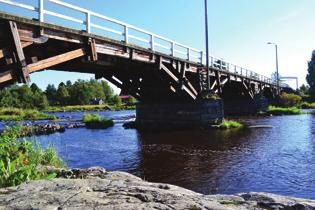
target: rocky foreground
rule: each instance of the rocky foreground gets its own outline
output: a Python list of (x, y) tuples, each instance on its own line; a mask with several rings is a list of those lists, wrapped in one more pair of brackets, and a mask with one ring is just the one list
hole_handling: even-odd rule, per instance
[(59, 178), (50, 181), (46, 180), (34, 181), (15, 187), (0, 189), (0, 209), (6, 210), (15, 209), (43, 209), (47, 210), (76, 209), (116, 209), (120, 210), (143, 209), (160, 209), (197, 210), (201, 209), (228, 210), (262, 209), (273, 210), (273, 209), (294, 210), (315, 209), (315, 201), (281, 196), (264, 193), (248, 193), (233, 195), (204, 195), (179, 187), (173, 185), (147, 182), (130, 174), (122, 172), (108, 172), (102, 168), (92, 168), (85, 170), (72, 169), (56, 171)]

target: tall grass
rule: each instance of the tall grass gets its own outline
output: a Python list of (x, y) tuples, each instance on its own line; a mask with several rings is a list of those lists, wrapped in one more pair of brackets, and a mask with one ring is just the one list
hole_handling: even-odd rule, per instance
[(48, 174), (45, 166), (53, 166), (58, 168), (64, 166), (64, 162), (58, 157), (55, 149), (51, 147), (45, 148), (47, 149), (42, 149), (37, 143), (29, 141), (23, 140), (17, 140), (20, 136), (20, 130), (18, 126), (8, 127), (5, 132), (0, 135), (0, 187), (16, 186), (24, 182), (32, 180), (54, 178), (57, 174)]
[(83, 121), (85, 124), (87, 128), (94, 129), (103, 129), (114, 126), (114, 123), (112, 119), (109, 119), (103, 118), (99, 115), (95, 114), (84, 114), (83, 117)]
[(30, 120), (53, 120), (57, 119), (55, 115), (50, 115), (40, 112), (36, 110), (25, 110), (17, 108), (0, 108), (0, 120), (3, 121), (11, 121)]

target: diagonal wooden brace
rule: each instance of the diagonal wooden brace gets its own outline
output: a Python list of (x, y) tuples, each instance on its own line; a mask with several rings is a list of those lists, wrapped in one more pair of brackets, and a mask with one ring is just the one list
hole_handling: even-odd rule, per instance
[(9, 25), (13, 42), (13, 50), (16, 56), (16, 60), (17, 68), (18, 72), (15, 72), (19, 81), (19, 82), (26, 83), (30, 82), (29, 71), (28, 73), (27, 65), (24, 54), (23, 49), (18, 31), (18, 29), (16, 23), (12, 21), (9, 21)]

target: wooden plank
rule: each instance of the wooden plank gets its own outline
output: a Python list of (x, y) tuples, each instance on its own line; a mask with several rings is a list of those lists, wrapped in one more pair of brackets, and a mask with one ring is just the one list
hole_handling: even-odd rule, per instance
[(71, 60), (78, 58), (85, 55), (86, 54), (83, 48), (79, 48), (81, 49), (74, 50), (72, 51), (48, 58), (32, 64), (30, 64), (27, 66), (30, 73), (31, 73), (48, 68), (68, 61)]
[(179, 79), (165, 66), (161, 61), (160, 66), (160, 70), (162, 70), (166, 72), (175, 82), (179, 82)]
[(23, 42), (21, 43), (22, 47), (23, 48), (24, 48), (33, 44), (33, 42)]
[(0, 49), (0, 59), (4, 57), (5, 53), (4, 54), (4, 49)]
[(91, 39), (89, 43), (90, 45), (91, 55), (92, 61), (97, 61), (98, 59), (97, 51), (96, 50), (96, 46), (95, 39)]
[(13, 70), (11, 70), (1, 73), (0, 74), (0, 83), (6, 82), (12, 80), (13, 80), (14, 76), (13, 75)]
[(30, 80), (29, 73), (26, 67), (27, 66), (23, 50), (23, 46), (22, 46), (18, 30), (16, 23), (12, 21), (9, 21), (9, 24), (11, 32), (12, 38), (13, 38), (14, 50), (16, 54), (17, 58), (16, 57), (17, 61), (18, 67), (20, 71), (20, 75), (18, 75), (18, 78), (21, 79), (21, 82), (26, 83), (30, 82)]

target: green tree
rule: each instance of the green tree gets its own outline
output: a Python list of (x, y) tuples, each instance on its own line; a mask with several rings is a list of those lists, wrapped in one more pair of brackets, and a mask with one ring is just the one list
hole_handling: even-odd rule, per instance
[(310, 87), (309, 89), (309, 93), (312, 99), (314, 100), (315, 98), (315, 49), (312, 54), (311, 61), (308, 62), (308, 73), (306, 78), (307, 82), (308, 83)]
[(112, 97), (113, 97), (114, 93), (113, 89), (109, 86), (108, 82), (104, 80), (102, 80), (101, 83), (103, 90), (103, 91), (105, 95), (105, 100), (109, 101)]
[(299, 88), (299, 91), (301, 95), (305, 96), (309, 95), (309, 86), (304, 84)]
[(68, 104), (70, 97), (69, 93), (64, 83), (60, 83), (58, 87), (58, 89), (56, 95), (56, 100), (58, 105), (62, 105), (63, 106), (68, 105)]
[(54, 85), (52, 84), (48, 84), (47, 88), (46, 89), (45, 93), (48, 99), (50, 105), (56, 105), (56, 97), (57, 91)]
[(122, 104), (122, 102), (121, 98), (117, 95), (116, 95), (112, 97), (111, 102), (112, 104), (117, 105), (118, 105), (118, 106)]

